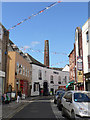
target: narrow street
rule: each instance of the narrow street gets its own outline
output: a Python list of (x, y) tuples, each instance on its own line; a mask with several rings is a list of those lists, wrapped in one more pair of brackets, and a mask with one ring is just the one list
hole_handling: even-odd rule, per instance
[(24, 102), (30, 102), (29, 104), (13, 116), (10, 120), (13, 120), (15, 118), (45, 118), (58, 119), (63, 118), (61, 114), (61, 110), (60, 112), (57, 107), (53, 102), (53, 99), (51, 99), (48, 97), (42, 97), (37, 100), (35, 100), (31, 101), (31, 103), (29, 100), (25, 100)]

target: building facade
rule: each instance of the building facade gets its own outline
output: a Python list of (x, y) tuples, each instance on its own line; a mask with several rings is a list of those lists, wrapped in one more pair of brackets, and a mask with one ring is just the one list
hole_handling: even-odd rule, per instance
[(6, 73), (7, 69), (7, 59), (8, 55), (7, 57), (8, 49), (8, 45), (9, 37), (9, 33), (4, 26), (0, 23), (0, 88), (2, 88), (2, 92), (3, 94), (7, 92), (7, 71)]
[(83, 83), (86, 85), (84, 85), (87, 91), (90, 91), (90, 17), (82, 27), (82, 37), (83, 51), (83, 60), (84, 74), (84, 78), (85, 82)]
[(76, 75), (75, 62), (76, 64), (75, 59), (75, 46), (74, 44), (74, 48), (70, 53), (68, 57), (69, 57), (69, 80), (70, 78), (69, 83), (67, 86), (68, 91), (69, 89), (73, 89), (74, 91), (75, 87), (74, 89), (74, 84), (76, 80), (76, 78), (75, 80)]
[(83, 53), (82, 40), (82, 31), (80, 27), (77, 27), (75, 31), (75, 42), (76, 56), (76, 86), (78, 90), (83, 90), (84, 88), (83, 74)]
[[(10, 57), (9, 64), (9, 71), (8, 76), (9, 74), (8, 79), (8, 89), (11, 93), (11, 91), (15, 91), (17, 95), (17, 92), (20, 90), (22, 94), (25, 94), (25, 96), (30, 96), (30, 88), (31, 90), (30, 85), (30, 81), (31, 83), (30, 78), (30, 63), (22, 56), (17, 52), (15, 51), (9, 51), (8, 53), (9, 59)], [(11, 90), (9, 89), (12, 88)]]
[(43, 89), (43, 95), (48, 95), (50, 92), (51, 90), (54, 95), (56, 89), (61, 88), (66, 88), (67, 83), (68, 85), (69, 79), (69, 72), (56, 70), (49, 68), (41, 66), (34, 64), (32, 64), (32, 86), (31, 95), (33, 96), (40, 95), (40, 90)]

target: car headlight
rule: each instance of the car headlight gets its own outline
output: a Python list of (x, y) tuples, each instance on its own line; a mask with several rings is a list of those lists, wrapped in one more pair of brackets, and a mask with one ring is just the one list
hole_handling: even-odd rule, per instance
[(81, 107), (80, 106), (79, 111), (81, 114), (88, 114), (88, 111), (85, 109)]

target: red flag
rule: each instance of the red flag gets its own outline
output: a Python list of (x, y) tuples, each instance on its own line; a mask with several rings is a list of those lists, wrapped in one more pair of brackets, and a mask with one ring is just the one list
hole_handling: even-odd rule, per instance
[(58, 1), (59, 4), (61, 1)]

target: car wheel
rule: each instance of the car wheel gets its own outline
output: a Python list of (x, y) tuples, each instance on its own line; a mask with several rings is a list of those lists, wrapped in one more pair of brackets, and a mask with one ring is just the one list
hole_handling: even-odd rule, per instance
[(71, 113), (71, 119), (74, 120), (75, 120), (75, 114), (73, 110)]
[(64, 116), (65, 116), (64, 108), (62, 106), (62, 113), (61, 111), (63, 117)]

